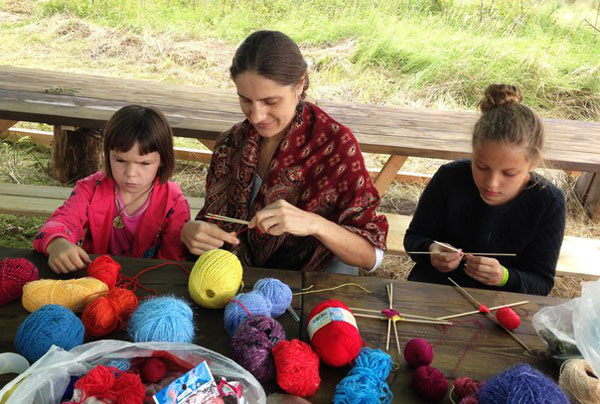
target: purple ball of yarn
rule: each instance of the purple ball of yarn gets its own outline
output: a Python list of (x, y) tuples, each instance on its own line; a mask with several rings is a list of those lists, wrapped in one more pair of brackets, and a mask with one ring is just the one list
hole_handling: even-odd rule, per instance
[(245, 321), (249, 316), (263, 315), (270, 316), (272, 306), (271, 302), (265, 299), (262, 294), (255, 292), (237, 294), (225, 307), (224, 316), (224, 326), (230, 336), (234, 335), (239, 325)]
[(522, 364), (505, 371), (495, 376), (486, 383), (481, 389), (479, 399), (479, 403), (502, 404), (523, 404), (527, 403), (546, 404), (569, 404), (569, 401), (565, 395), (552, 380), (537, 370), (526, 364)]
[(275, 320), (270, 317), (262, 315), (257, 315), (249, 318), (240, 325), (230, 343), (230, 347), (233, 359), (254, 375), (259, 382), (267, 382), (273, 380), (275, 373), (275, 368), (272, 353), (272, 346), (286, 337), (282, 326)]

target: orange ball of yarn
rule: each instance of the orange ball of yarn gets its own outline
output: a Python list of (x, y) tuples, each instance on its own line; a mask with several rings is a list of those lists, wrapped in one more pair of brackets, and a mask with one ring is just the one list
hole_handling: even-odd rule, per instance
[(315, 352), (311, 349), (310, 345), (297, 339), (290, 340), (280, 340), (272, 349), (276, 372), (276, 379), (279, 386), (286, 392), (303, 397), (314, 395), (320, 386), (319, 365), (319, 358)]
[(119, 263), (115, 261), (108, 255), (103, 255), (97, 257), (93, 262), (89, 264), (87, 271), (88, 276), (93, 277), (105, 283), (110, 289), (114, 288), (117, 282), (121, 267)]
[(100, 337), (122, 328), (139, 304), (138, 298), (132, 291), (122, 288), (112, 288), (106, 296), (97, 298), (88, 304), (82, 314), (82, 321), (86, 331), (86, 335), (90, 337)]

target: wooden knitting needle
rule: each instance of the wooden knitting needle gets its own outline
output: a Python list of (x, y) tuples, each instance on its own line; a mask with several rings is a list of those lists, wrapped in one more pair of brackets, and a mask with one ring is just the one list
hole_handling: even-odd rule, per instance
[[(399, 341), (396, 324), (396, 321), (392, 321), (392, 323), (394, 330), (397, 346), (399, 356), (402, 357), (402, 353), (401, 348)], [(391, 282), (389, 285), (389, 293), (390, 307), (392, 306), (393, 298), (393, 285)]]
[[(464, 255), (485, 256), (505, 256), (514, 257), (518, 255), (514, 253), (494, 253), (472, 252), (465, 252)], [(408, 251), (405, 253), (409, 254), (422, 255), (440, 255), (451, 254), (454, 252), (435, 251), (437, 252), (421, 251)]]
[[(439, 318), (428, 317), (403, 313), (399, 313), (402, 317), (413, 318), (425, 320), (439, 320)], [(379, 310), (367, 309), (353, 307), (349, 307), (351, 310), (356, 311), (361, 311), (371, 313), (375, 313), (379, 314), (383, 312)]]
[[(439, 320), (429, 320), (415, 319), (405, 318), (401, 316), (401, 317), (398, 321), (416, 323), (433, 324), (452, 325), (452, 323), (447, 321)], [(392, 320), (385, 316), (379, 316), (366, 314), (354, 313), (354, 317), (360, 317), (377, 319), (384, 320)]]
[[(513, 333), (513, 332), (497, 321), (491, 313), (485, 312), (486, 317), (491, 321), (497, 324), (501, 327), (517, 342), (531, 354), (534, 354), (522, 340)], [(459, 285), (452, 279), (449, 276), (448, 279), (454, 284), (458, 291), (474, 305), (479, 308), (482, 304), (478, 302), (475, 298)]]
[[(391, 318), (389, 318), (388, 321), (387, 336), (386, 347), (386, 351), (389, 351), (389, 345), (391, 326)], [(389, 287), (386, 283), (386, 290), (388, 295), (389, 305), (389, 309), (392, 310), (393, 306), (393, 302), (390, 293)]]
[[(465, 312), (457, 314), (440, 317), (436, 318), (438, 320), (445, 320), (479, 313), (479, 310), (472, 310), (474, 311)], [(528, 301), (519, 301), (521, 302), (517, 302), (498, 306), (490, 307), (489, 310), (492, 311), (497, 310), (503, 308), (516, 306), (526, 304), (530, 302)]]
[(225, 216), (209, 213), (208, 213), (204, 216), (210, 219), (226, 222), (234, 223), (238, 224), (249, 225), (250, 222), (245, 220), (238, 219), (232, 218)]

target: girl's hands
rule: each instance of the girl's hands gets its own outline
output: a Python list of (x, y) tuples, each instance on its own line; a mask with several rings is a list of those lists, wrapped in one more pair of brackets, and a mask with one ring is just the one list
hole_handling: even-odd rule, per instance
[(458, 267), (464, 255), (462, 252), (456, 252), (451, 249), (436, 243), (432, 243), (429, 247), (429, 251), (437, 254), (430, 254), (430, 260), (432, 265), (441, 272), (446, 273), (453, 271)]
[(504, 270), (497, 259), (481, 256), (466, 255), (466, 262), (464, 268), (466, 274), (472, 278), (484, 284), (492, 286), (499, 286), (502, 282), (504, 275)]
[(51, 269), (56, 273), (61, 273), (65, 274), (84, 268), (92, 262), (85, 250), (62, 237), (57, 237), (48, 244), (46, 251), (49, 257), (48, 262)]
[(189, 220), (183, 227), (181, 233), (181, 240), (186, 246), (191, 253), (198, 256), (209, 250), (220, 248), (224, 245), (225, 242), (235, 245), (239, 244), (239, 240), (236, 236), (236, 232), (226, 232), (214, 224), (201, 221)]
[(279, 200), (258, 211), (247, 226), (251, 229), (257, 227), (262, 231), (274, 236), (278, 236), (284, 233), (289, 233), (296, 236), (303, 236), (316, 235), (320, 227), (319, 224), (323, 218), (316, 214), (305, 211), (295, 206), (284, 200)]

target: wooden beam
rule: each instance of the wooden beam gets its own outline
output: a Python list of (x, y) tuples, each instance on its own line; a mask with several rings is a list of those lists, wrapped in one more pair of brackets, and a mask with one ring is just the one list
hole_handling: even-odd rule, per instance
[(575, 192), (582, 203), (586, 211), (593, 221), (596, 222), (600, 221), (600, 173), (595, 172), (593, 173), (585, 173), (578, 178), (575, 187)]
[(5, 130), (6, 131), (16, 124), (19, 121), (11, 120), (6, 120), (0, 119), (0, 135), (4, 134)]
[(398, 171), (401, 168), (408, 157), (407, 156), (391, 155), (375, 179), (375, 185), (380, 195), (384, 194), (388, 187), (395, 178)]

